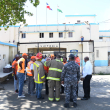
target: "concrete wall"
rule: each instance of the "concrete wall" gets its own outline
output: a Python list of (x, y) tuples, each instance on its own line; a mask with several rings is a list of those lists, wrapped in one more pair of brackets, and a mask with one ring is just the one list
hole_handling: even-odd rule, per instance
[[(6, 64), (10, 63), (9, 62), (9, 46), (1, 45), (0, 46), (0, 71), (3, 71), (3, 67), (7, 65)], [(3, 55), (5, 55), (5, 58), (3, 60)]]
[(95, 73), (104, 73), (102, 74), (106, 73), (109, 73), (110, 75), (110, 66), (104, 66), (102, 67), (95, 67)]
[(110, 30), (100, 30), (99, 32), (99, 36), (110, 36)]
[[(95, 50), (94, 48), (95, 54), (95, 66), (108, 66), (108, 52), (109, 48), (108, 47), (110, 44), (107, 43), (109, 42), (95, 42), (94, 44), (95, 46)], [(97, 49), (99, 52), (99, 57), (97, 57), (97, 51), (96, 53)]]
[(4, 30), (4, 28), (2, 26), (0, 33), (0, 41), (7, 43), (13, 43), (13, 40), (15, 40), (15, 27), (11, 27), (7, 29), (9, 30)]

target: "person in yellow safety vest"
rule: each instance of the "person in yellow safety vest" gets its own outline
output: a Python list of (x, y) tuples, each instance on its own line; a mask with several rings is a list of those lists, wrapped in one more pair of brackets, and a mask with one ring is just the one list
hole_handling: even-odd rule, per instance
[(23, 57), (18, 60), (18, 66), (17, 75), (19, 82), (19, 91), (18, 98), (21, 98), (26, 96), (22, 95), (24, 82), (25, 68), (25, 60), (26, 60), (28, 55), (25, 53), (23, 53), (22, 56)]
[(48, 96), (49, 100), (50, 101), (54, 101), (54, 87), (56, 90), (56, 94), (55, 99), (56, 101), (60, 101), (60, 93), (61, 83), (60, 79), (63, 67), (63, 64), (61, 60), (61, 56), (59, 55), (57, 55), (57, 58), (53, 60), (48, 61), (44, 63), (44, 66), (48, 66), (49, 68), (48, 76), (47, 77), (48, 81), (49, 93), (49, 98)]
[(27, 69), (28, 83), (28, 94), (32, 96), (34, 96), (34, 80), (33, 76), (34, 76), (32, 72), (31, 71), (31, 65), (33, 68), (33, 63), (35, 62), (36, 58), (37, 57), (33, 56), (31, 57), (31, 61), (28, 62)]
[(41, 63), (42, 57), (42, 53), (39, 52), (36, 56), (36, 60), (33, 64), (33, 71), (31, 67), (31, 69), (33, 73), (34, 77), (34, 79), (36, 86), (36, 96), (38, 100), (40, 99), (44, 99), (44, 97), (42, 97), (41, 92), (42, 92), (43, 84), (45, 80), (45, 75), (44, 66), (42, 62)]

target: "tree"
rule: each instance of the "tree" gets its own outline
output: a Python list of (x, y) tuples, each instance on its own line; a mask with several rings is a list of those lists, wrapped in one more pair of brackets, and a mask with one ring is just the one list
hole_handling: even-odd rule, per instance
[[(0, 26), (6, 27), (5, 26), (7, 27), (5, 29), (9, 28), (10, 25), (16, 25), (18, 23), (23, 22), (24, 24), (26, 23), (26, 19), (24, 18), (24, 14), (29, 14), (27, 15), (32, 16), (33, 14), (27, 11), (26, 11), (24, 7), (25, 7), (25, 4), (27, 0), (0, 0)], [(37, 7), (39, 4), (39, 0), (29, 0), (30, 2), (31, 3), (32, 3), (34, 7)]]

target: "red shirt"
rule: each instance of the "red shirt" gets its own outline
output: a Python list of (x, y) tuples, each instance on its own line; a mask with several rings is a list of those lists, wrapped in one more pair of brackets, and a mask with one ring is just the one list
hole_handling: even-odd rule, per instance
[(78, 57), (76, 57), (75, 61), (80, 67), (80, 58)]
[(49, 69), (49, 67), (44, 66), (44, 70), (48, 73)]

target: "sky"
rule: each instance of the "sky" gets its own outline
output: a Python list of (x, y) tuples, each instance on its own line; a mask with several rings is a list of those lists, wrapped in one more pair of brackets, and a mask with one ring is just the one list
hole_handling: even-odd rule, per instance
[[(39, 4), (36, 9), (29, 1), (30, 0), (26, 0), (28, 1), (26, 4), (25, 9), (33, 13), (33, 15), (34, 16), (30, 17), (26, 15), (25, 16), (28, 25), (45, 24), (46, 24), (46, 3), (48, 3), (52, 9), (53, 10), (47, 10), (47, 24), (57, 24), (57, 6), (59, 6), (59, 8), (64, 12), (62, 13), (58, 12), (58, 23), (61, 24), (65, 22), (65, 15), (82, 15), (89, 14), (87, 15), (95, 14), (97, 15), (95, 19), (96, 24), (97, 23), (101, 23), (99, 25), (99, 30), (110, 30), (110, 0), (40, 0), (40, 4)], [(107, 22), (102, 22), (105, 21)], [(107, 20), (109, 21), (106, 21)]]

